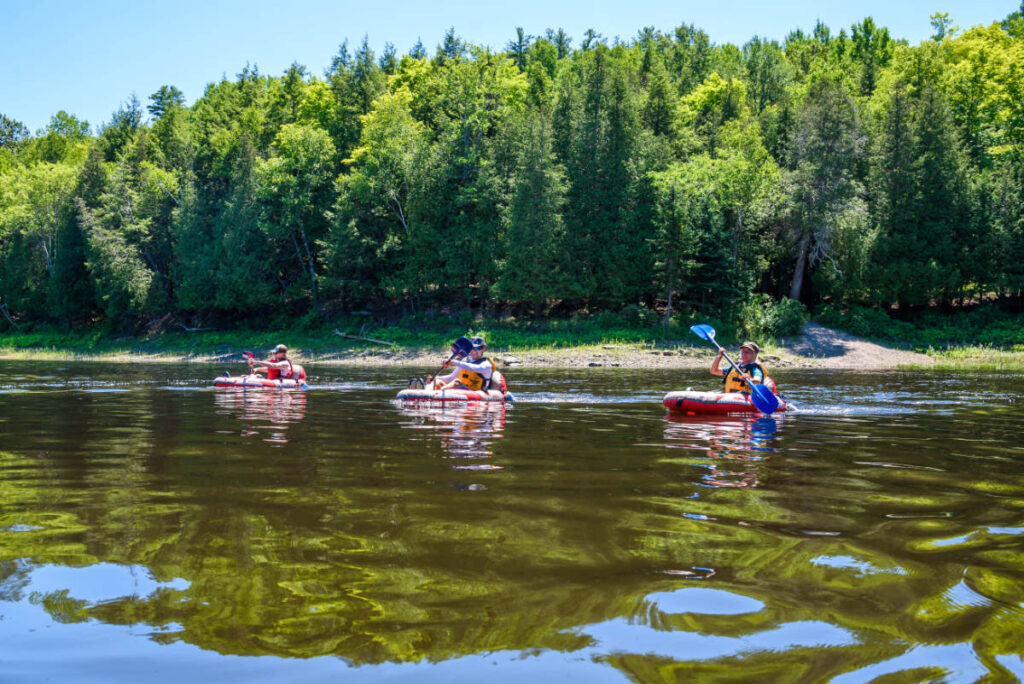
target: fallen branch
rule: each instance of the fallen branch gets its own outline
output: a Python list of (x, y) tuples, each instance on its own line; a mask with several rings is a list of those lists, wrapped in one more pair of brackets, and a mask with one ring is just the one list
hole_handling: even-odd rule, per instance
[(344, 333), (334, 329), (334, 333), (338, 335), (346, 338), (370, 342), (390, 346), (394, 346), (394, 342), (387, 341)]
[(187, 332), (192, 332), (211, 331), (216, 330), (216, 328), (208, 327), (191, 327), (193, 328), (188, 327), (183, 324), (178, 324)]

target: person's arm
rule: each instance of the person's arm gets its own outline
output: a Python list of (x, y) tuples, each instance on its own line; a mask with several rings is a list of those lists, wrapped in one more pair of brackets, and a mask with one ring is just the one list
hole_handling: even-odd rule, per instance
[(763, 384), (764, 379), (764, 375), (763, 371), (759, 367), (755, 367), (747, 374), (753, 384)]
[(288, 360), (279, 362), (271, 361), (254, 360), (250, 363), (251, 367), (254, 363), (260, 367), (257, 368), (253, 368), (253, 372), (266, 372), (266, 369), (273, 368), (280, 370), (284, 370), (290, 366)]
[(723, 357), (723, 353), (722, 350), (719, 350), (717, 355), (714, 360), (710, 370), (710, 374), (718, 376), (724, 376), (725, 372), (720, 369), (720, 364)]
[(454, 369), (452, 372), (442, 378), (443, 382), (447, 383), (452, 381), (457, 378), (459, 373), (458, 369)]
[(486, 379), (490, 379), (493, 371), (493, 367), (490, 361), (484, 360), (480, 362), (474, 362), (470, 360), (462, 359), (457, 359), (452, 362), (454, 365), (478, 374), (482, 376)]

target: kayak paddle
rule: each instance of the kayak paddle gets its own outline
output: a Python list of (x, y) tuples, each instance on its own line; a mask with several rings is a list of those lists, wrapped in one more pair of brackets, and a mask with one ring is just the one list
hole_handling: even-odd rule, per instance
[(706, 324), (691, 325), (691, 331), (699, 337), (714, 344), (717, 349), (721, 351), (724, 357), (741, 375), (751, 389), (751, 401), (756, 408), (764, 414), (772, 414), (779, 406), (778, 398), (765, 386), (761, 384), (754, 384), (748, 375), (741, 370), (739, 366), (732, 361), (715, 339), (715, 332), (714, 328)]

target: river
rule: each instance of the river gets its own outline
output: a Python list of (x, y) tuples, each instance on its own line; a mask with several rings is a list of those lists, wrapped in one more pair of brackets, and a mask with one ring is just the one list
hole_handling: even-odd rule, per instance
[(0, 361), (0, 681), (150, 682), (411, 681), (463, 682), (744, 680), (861, 682), (888, 675), (902, 681), (1024, 678), (1024, 374), (991, 373), (784, 371), (776, 376), (782, 391), (800, 410), (771, 417), (680, 417), (666, 414), (659, 400), (667, 390), (714, 387), (707, 371), (515, 370), (508, 373), (518, 404), (404, 408), (390, 401), (416, 368), (310, 368), (311, 391), (286, 393), (211, 389), (221, 366)]

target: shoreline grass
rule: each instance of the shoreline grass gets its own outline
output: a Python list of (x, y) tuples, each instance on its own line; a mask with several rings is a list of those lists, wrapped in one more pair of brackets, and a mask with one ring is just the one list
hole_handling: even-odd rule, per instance
[(916, 370), (922, 369), (947, 371), (952, 370), (993, 371), (1013, 371), (1024, 372), (1024, 351), (1016, 347), (1006, 350), (1002, 350), (974, 345), (965, 345), (939, 351), (931, 350), (927, 353), (935, 360), (932, 364), (926, 365), (916, 364), (900, 365), (899, 369)]

